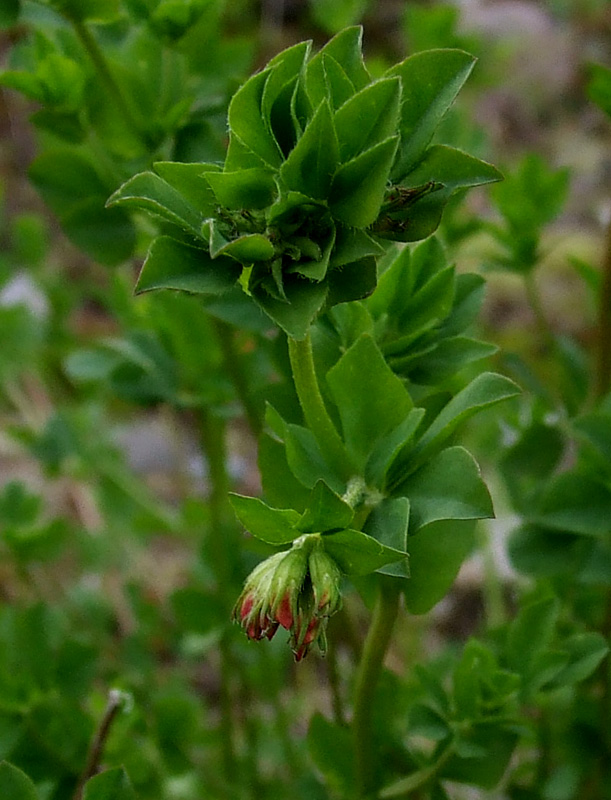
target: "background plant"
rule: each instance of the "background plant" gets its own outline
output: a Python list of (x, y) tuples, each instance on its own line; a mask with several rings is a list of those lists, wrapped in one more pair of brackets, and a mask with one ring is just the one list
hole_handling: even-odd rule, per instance
[[(96, 261), (83, 260), (31, 209), (32, 199), (9, 169), (6, 173), (8, 212), (3, 234), (2, 387), (11, 473), (0, 504), (7, 568), (3, 583), (3, 756), (33, 779), (39, 797), (66, 797), (78, 792), (104, 714), (113, 719), (100, 759), (109, 769), (86, 788), (91, 797), (119, 797), (130, 792), (121, 764), (141, 797), (355, 796), (351, 700), (364, 627), (381, 578), (351, 576), (344, 589), (344, 609), (329, 621), (327, 660), (311, 656), (294, 672), (284, 641), (252, 645), (227, 623), (243, 578), (273, 547), (254, 538), (245, 540), (227, 503), (227, 488), (256, 497), (258, 482), (234, 441), (243, 416), (257, 435), (265, 501), (276, 511), (275, 546), (332, 515), (337, 558), (346, 526), (405, 550), (405, 495), (412, 501), (408, 545), (413, 576), (403, 582), (409, 618), (401, 614), (389, 660), (376, 689), (373, 718), (356, 724), (372, 739), (377, 756), (356, 780), (384, 796), (460, 797), (463, 784), (510, 797), (600, 797), (605, 792), (604, 675), (606, 576), (605, 334), (605, 281), (598, 278), (596, 252), (575, 240), (557, 243), (553, 229), (568, 177), (532, 155), (520, 166), (503, 164), (507, 179), (493, 196), (499, 215), (482, 225), (480, 211), (457, 191), (446, 205), (439, 238), (380, 259), (380, 285), (370, 297), (345, 304), (326, 303), (332, 269), (325, 276), (325, 311), (311, 330), (312, 355), (327, 414), (376, 490), (390, 496), (368, 516), (347, 521), (345, 476), (315, 449), (294, 388), (284, 336), (269, 337), (270, 322), (240, 288), (199, 300), (165, 292), (133, 300), (132, 251), (144, 257), (155, 235), (210, 249), (210, 234), (182, 232), (173, 218), (157, 224), (124, 203), (104, 210), (107, 197), (134, 174), (159, 162), (222, 162), (226, 105), (249, 71), (311, 32), (322, 38), (358, 21), (366, 5), (313, 3), (296, 9), (280, 43), (277, 8), (267, 3), (258, 42), (239, 36), (259, 15), (254, 5), (145, 3), (14, 4), (4, 13), (18, 40), (2, 80), (40, 105), (34, 117), (39, 153), (30, 175), (72, 241)], [(444, 522), (430, 519), (435, 481), (447, 487), (445, 514), (456, 513), (451, 500), (487, 515), (491, 504), (469, 456), (452, 440), (436, 455), (424, 429), (445, 404), (461, 419), (477, 408), (483, 358), (494, 352), (481, 338), (502, 344), (495, 368), (519, 381), (523, 394), (463, 428), (460, 441), (475, 452), (492, 486), (497, 514), (511, 505), (522, 523), (509, 542), (513, 564), (531, 581), (517, 587), (519, 614), (492, 573), (484, 573), (483, 596), (488, 614), (467, 646), (456, 633), (428, 652), (437, 617), (416, 617), (443, 596), (475, 539), (466, 520), (444, 536)], [(515, 45), (507, 37), (497, 46), (459, 30), (456, 9), (408, 7), (404, 28), (411, 51), (438, 46), (465, 48), (481, 56), (475, 75), (437, 129), (435, 143), (459, 147), (499, 163), (520, 152), (520, 129), (497, 157), (473, 124), (474, 100), (499, 79)], [(179, 444), (144, 485), (133, 449), (130, 467), (107, 420), (154, 425)], [(386, 8), (370, 6), (366, 23), (367, 66), (377, 80), (403, 55), (400, 42), (377, 39), (374, 21)], [(422, 424), (413, 412), (401, 432), (403, 450), (364, 423), (375, 413), (389, 419), (405, 405), (405, 385), (416, 406), (428, 410)], [(571, 267), (584, 303), (558, 311), (547, 287), (562, 285), (564, 257), (575, 246)], [(530, 324), (516, 299), (522, 279), (535, 314), (527, 336), (494, 319), (500, 296), (516, 306), (522, 331)], [(594, 3), (573, 14), (574, 34), (604, 43), (604, 9)], [(478, 329), (473, 327), (483, 288), (481, 277), (451, 270), (453, 262), (502, 268), (488, 274), (491, 298)], [(269, 517), (259, 503), (235, 500), (246, 527), (269, 538)], [(28, 797), (34, 791), (22, 773), (3, 765), (6, 790)], [(606, 71), (596, 67), (590, 91), (604, 109)], [(206, 456), (208, 495), (202, 496), (198, 442)], [(363, 357), (371, 368), (368, 384), (350, 368)], [(298, 742), (313, 707), (323, 711), (311, 718), (306, 751)], [(398, 406), (380, 413), (381, 387)], [(417, 199), (423, 209), (440, 198), (439, 189)], [(549, 5), (560, 25), (572, 9)], [(588, 108), (579, 86), (573, 96), (577, 108)], [(430, 171), (419, 185), (444, 181)], [(374, 631), (393, 617), (377, 613)], [(608, 135), (601, 120), (591, 137)], [(17, 196), (27, 212), (15, 217)]]

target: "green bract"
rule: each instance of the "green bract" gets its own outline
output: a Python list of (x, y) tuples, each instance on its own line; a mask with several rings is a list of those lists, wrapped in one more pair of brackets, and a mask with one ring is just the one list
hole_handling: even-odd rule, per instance
[(371, 80), (361, 55), (361, 28), (343, 30), (313, 57), (309, 41), (282, 51), (238, 90), (229, 106), (229, 144), (224, 165), (160, 163), (153, 172), (137, 175), (117, 190), (108, 203), (143, 209), (169, 223), (166, 234), (153, 241), (139, 279), (138, 291), (166, 288), (218, 295), (238, 282), (255, 303), (293, 338), (302, 339), (315, 316), (324, 308), (370, 295), (377, 283), (376, 257), (384, 253), (384, 240), (413, 241), (429, 236), (438, 225), (444, 205), (454, 190), (495, 181), (501, 176), (494, 167), (450, 147), (430, 144), (433, 133), (473, 67), (474, 59), (461, 50), (433, 50), (410, 57), (377, 80)]

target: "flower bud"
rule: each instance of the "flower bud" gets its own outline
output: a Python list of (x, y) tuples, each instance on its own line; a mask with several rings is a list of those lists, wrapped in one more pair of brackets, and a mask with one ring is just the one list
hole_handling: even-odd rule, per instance
[(312, 550), (309, 556), (308, 566), (317, 615), (327, 617), (332, 615), (341, 608), (341, 593), (340, 589), (341, 573), (335, 561), (325, 551), (321, 541)]

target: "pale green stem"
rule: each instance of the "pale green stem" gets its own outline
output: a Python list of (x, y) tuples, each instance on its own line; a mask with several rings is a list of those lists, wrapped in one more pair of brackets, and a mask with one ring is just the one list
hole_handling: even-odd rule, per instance
[(342, 441), (328, 412), (321, 394), (314, 365), (311, 340), (309, 332), (303, 340), (288, 339), (289, 353), (295, 387), (306, 423), (313, 434), (324, 457), (343, 479), (347, 481), (354, 472)]
[(356, 675), (353, 726), (354, 748), (354, 761), (356, 776), (357, 798), (367, 798), (372, 791), (375, 775), (375, 758), (372, 727), (374, 696), (398, 612), (400, 594), (396, 580), (380, 576), (377, 598), (370, 627), (364, 645)]

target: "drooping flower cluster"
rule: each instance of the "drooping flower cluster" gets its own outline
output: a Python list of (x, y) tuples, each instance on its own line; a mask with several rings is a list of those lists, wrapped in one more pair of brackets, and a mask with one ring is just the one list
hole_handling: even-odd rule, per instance
[(290, 632), (290, 645), (296, 660), (300, 661), (307, 653), (313, 643), (317, 642), (322, 653), (326, 652), (326, 628), (328, 620), (341, 606), (340, 571), (336, 563), (325, 551), (321, 537), (317, 534), (304, 536), (294, 542), (291, 549), (273, 555), (258, 565), (247, 578), (244, 588), (234, 608), (233, 617), (252, 640), (272, 639), (280, 625)]

